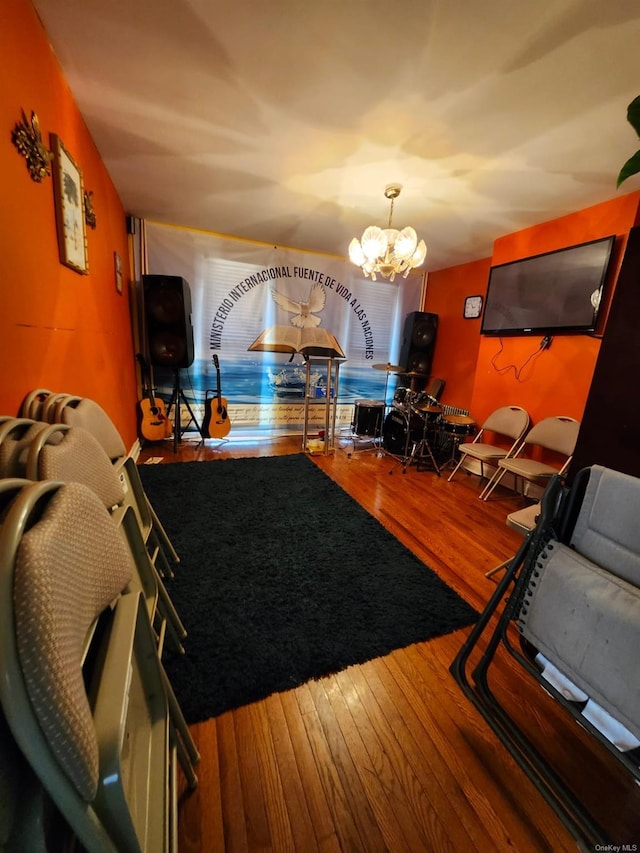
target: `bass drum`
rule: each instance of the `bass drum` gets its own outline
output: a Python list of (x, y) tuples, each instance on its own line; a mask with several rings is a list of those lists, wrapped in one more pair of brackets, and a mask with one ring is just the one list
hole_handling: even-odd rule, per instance
[(404, 456), (410, 451), (412, 442), (421, 440), (423, 434), (424, 424), (421, 418), (415, 414), (408, 414), (395, 410), (391, 410), (384, 421), (382, 445), (384, 449), (391, 454), (395, 455)]
[(364, 399), (355, 400), (353, 428), (353, 433), (357, 436), (364, 436), (379, 437), (381, 433), (382, 422), (384, 415), (384, 403), (380, 401)]

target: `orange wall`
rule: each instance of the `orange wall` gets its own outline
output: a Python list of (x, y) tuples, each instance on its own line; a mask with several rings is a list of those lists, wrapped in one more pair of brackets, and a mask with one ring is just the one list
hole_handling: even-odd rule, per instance
[(480, 341), (480, 319), (463, 319), (464, 298), (469, 295), (485, 295), (491, 260), (487, 258), (447, 269), (429, 273), (426, 292), (426, 310), (438, 315), (438, 332), (432, 367), (432, 374), (446, 380), (445, 389), (440, 399), (442, 403), (465, 409), (470, 407), (473, 391), (476, 366)]
[[(3, 67), (0, 77), (0, 171), (3, 191), (0, 200), (0, 256), (2, 260), (2, 311), (0, 315), (0, 414), (16, 414), (27, 391), (40, 387), (94, 398), (108, 411), (129, 446), (136, 438), (136, 376), (128, 295), (126, 222), (123, 207), (48, 44), (48, 40), (28, 0), (2, 0), (0, 50)], [(529, 411), (534, 422), (547, 415), (563, 413), (581, 418), (599, 348), (599, 338), (584, 336), (556, 336), (550, 349), (538, 353), (538, 337), (505, 338), (502, 352), (498, 340), (479, 336), (480, 320), (462, 320), (462, 308), (465, 295), (485, 294), (490, 263), (501, 263), (615, 233), (620, 237), (617, 246), (618, 262), (629, 230), (638, 221), (640, 191), (497, 239), (492, 258), (429, 273), (424, 309), (440, 316), (433, 370), (447, 381), (443, 402), (468, 409), (479, 423), (497, 406), (519, 403)], [(58, 134), (83, 171), (85, 189), (94, 191), (97, 230), (88, 229), (89, 275), (80, 275), (59, 263), (51, 178), (35, 183), (9, 137), (22, 109), (37, 112), (46, 144), (52, 131)], [(114, 251), (122, 256), (125, 267), (124, 294), (115, 292)], [(518, 378), (509, 364), (521, 369)]]
[[(487, 291), (489, 264), (499, 264), (614, 234), (618, 235), (611, 273), (614, 286), (628, 231), (636, 223), (640, 202), (640, 192), (634, 192), (560, 218), (496, 239), (491, 262), (458, 266), (429, 274), (426, 295), (425, 310), (440, 313), (445, 318), (439, 329), (434, 361), (438, 366), (438, 374), (447, 380), (447, 403), (469, 409), (476, 422), (481, 423), (492, 410), (504, 405), (520, 405), (528, 411), (534, 424), (549, 415), (567, 415), (580, 419), (584, 409), (600, 345), (600, 339), (592, 335), (555, 336), (549, 349), (541, 351), (539, 336), (507, 337), (502, 338), (480, 336), (480, 321), (454, 321), (461, 313), (464, 296)], [(478, 353), (471, 385), (456, 363), (458, 357), (466, 365), (473, 349)]]
[[(125, 211), (70, 92), (39, 21), (28, 0), (2, 0), (0, 51), (3, 67), (0, 83), (0, 170), (3, 179), (0, 200), (0, 257), (2, 261), (2, 311), (0, 315), (0, 415), (16, 415), (26, 392), (38, 387), (94, 398), (107, 410), (129, 447), (136, 438), (136, 378), (128, 295), (128, 252)], [(93, 190), (97, 224), (96, 230), (87, 229), (89, 274), (84, 276), (59, 263), (51, 176), (38, 183), (31, 179), (25, 161), (11, 142), (11, 133), (23, 109), (29, 118), (32, 110), (38, 115), (44, 143), (49, 146), (49, 133), (57, 133), (82, 170), (85, 190)], [(114, 252), (119, 252), (124, 264), (124, 286), (122, 296), (115, 291)]]

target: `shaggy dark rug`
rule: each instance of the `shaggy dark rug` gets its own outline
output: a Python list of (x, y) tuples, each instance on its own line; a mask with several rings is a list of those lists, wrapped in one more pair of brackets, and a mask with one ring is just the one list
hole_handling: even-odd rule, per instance
[(225, 711), (417, 642), (436, 637), (476, 622), (478, 614), (307, 457), (302, 455), (139, 466), (146, 493), (182, 560), (175, 577), (165, 584), (188, 632), (184, 657), (165, 652), (165, 666), (189, 724), (219, 715)]

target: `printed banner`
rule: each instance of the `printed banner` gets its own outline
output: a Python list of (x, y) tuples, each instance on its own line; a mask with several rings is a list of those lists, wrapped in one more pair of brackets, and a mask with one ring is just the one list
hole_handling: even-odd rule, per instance
[[(296, 430), (302, 425), (306, 379), (311, 400), (310, 419), (322, 420), (327, 387), (334, 379), (328, 373), (327, 353), (339, 360), (339, 383), (337, 391), (337, 422), (349, 425), (356, 400), (384, 400), (393, 394), (398, 377), (372, 367), (376, 364), (397, 363), (405, 314), (420, 309), (423, 277), (415, 273), (392, 282), (366, 280), (352, 263), (341, 259), (259, 244), (147, 222), (148, 273), (180, 276), (190, 283), (195, 356), (191, 369), (181, 371), (180, 385), (199, 418), (206, 397), (218, 391), (217, 372), (212, 357), (217, 355), (220, 371), (220, 390), (227, 402), (229, 416), (233, 426)], [(170, 396), (175, 378), (155, 369), (157, 390)], [(329, 388), (332, 398), (337, 389)]]

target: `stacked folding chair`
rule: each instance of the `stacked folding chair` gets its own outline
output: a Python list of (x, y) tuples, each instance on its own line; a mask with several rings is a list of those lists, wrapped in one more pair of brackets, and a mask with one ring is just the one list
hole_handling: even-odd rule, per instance
[(631, 784), (640, 784), (640, 674), (637, 651), (640, 641), (640, 527), (637, 521), (637, 508), (640, 504), (640, 479), (596, 465), (579, 472), (570, 487), (556, 474), (542, 497), (540, 518), (523, 543), (451, 667), (454, 678), (508, 750), (585, 849), (615, 849), (606, 846), (614, 842), (601, 814), (597, 819), (547, 755), (536, 746), (522, 718), (509, 713), (492, 686), (495, 663), (506, 652), (521, 666), (521, 673), (536, 681), (620, 766)]

